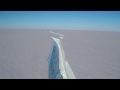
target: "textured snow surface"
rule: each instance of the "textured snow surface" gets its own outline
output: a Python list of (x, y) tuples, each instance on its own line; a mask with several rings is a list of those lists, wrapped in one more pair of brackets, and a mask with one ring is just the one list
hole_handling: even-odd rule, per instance
[[(110, 79), (119, 78), (120, 80), (120, 32), (92, 31), (85, 31), (79, 30), (81, 31), (73, 30), (65, 30), (67, 31), (61, 30), (0, 30), (0, 78), (23, 78), (48, 79), (48, 61), (47, 61), (51, 51), (51, 49), (53, 46), (53, 39), (51, 39), (51, 37), (58, 38), (61, 40), (62, 46), (64, 50), (65, 57), (65, 61), (68, 62), (74, 74), (77, 79), (100, 79), (98, 78), (107, 79), (105, 78)], [(57, 33), (62, 34), (65, 36), (63, 39), (60, 39), (60, 36), (57, 34), (50, 33), (50, 31)], [(58, 51), (57, 46), (55, 49), (57, 53)], [(57, 55), (56, 53), (56, 59), (57, 57), (58, 53)], [(61, 76), (56, 76), (59, 77)]]

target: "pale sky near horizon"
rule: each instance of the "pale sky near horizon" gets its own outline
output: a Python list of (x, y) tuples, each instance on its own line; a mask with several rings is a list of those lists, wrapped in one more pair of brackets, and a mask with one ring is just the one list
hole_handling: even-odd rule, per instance
[(56, 29), (73, 30), (92, 30), (109, 31), (120, 31), (120, 11), (0, 11), (0, 28), (5, 29), (3, 28), (18, 29)]

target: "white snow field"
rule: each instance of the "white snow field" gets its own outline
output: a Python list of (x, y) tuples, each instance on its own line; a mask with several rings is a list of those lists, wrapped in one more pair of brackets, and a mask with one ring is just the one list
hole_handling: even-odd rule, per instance
[[(38, 79), (59, 78), (71, 78), (68, 76), (73, 74), (74, 78), (79, 79), (120, 79), (120, 32), (100, 31), (95, 31), (73, 30), (4, 30), (0, 29), (0, 79)], [(50, 58), (50, 53), (53, 54), (53, 58), (57, 58), (54, 60), (52, 60), (51, 68), (48, 67), (50, 67), (48, 62), (48, 58)], [(63, 68), (67, 67), (65, 63), (65, 62), (69, 62), (68, 68), (63, 70)], [(60, 54), (64, 56), (62, 60)], [(56, 65), (56, 68), (52, 67), (52, 65)], [(68, 75), (71, 71), (74, 73)], [(60, 64), (63, 59), (62, 63), (64, 63), (65, 64)], [(55, 70), (55, 72), (51, 71), (49, 70)], [(63, 39), (59, 38), (63, 36)], [(54, 49), (54, 52), (50, 51)], [(61, 42), (58, 44), (59, 40)], [(50, 37), (54, 37), (53, 39)], [(56, 61), (59, 60), (59, 62)], [(51, 31), (52, 33), (49, 32)], [(56, 33), (58, 34), (53, 34)], [(58, 57), (59, 54), (59, 59)], [(65, 59), (64, 57), (65, 54)], [(55, 63), (57, 64), (52, 64)]]

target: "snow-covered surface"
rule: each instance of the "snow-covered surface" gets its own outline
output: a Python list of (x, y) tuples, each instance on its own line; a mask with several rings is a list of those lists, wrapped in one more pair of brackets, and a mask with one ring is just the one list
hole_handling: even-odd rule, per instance
[(48, 78), (48, 64), (47, 60), (50, 50), (52, 46), (52, 41), (48, 33), (43, 31), (37, 30), (0, 30), (0, 78), (7, 78), (12, 79), (10, 78), (27, 79), (31, 78), (30, 79)]
[[(65, 57), (65, 61), (68, 62), (74, 74), (77, 79), (88, 79), (86, 78), (93, 79), (99, 78), (106, 79), (107, 78), (112, 79), (116, 78), (115, 79), (119, 78), (120, 80), (120, 32), (97, 31), (86, 31), (62, 30), (51, 30), (53, 32), (60, 33), (64, 34), (65, 38), (61, 39), (62, 46), (64, 50)], [(54, 34), (49, 32), (50, 30), (0, 30), (0, 78), (33, 78), (37, 79), (38, 78), (43, 79), (47, 79), (48, 77), (48, 57), (50, 54), (51, 48), (53, 45), (53, 41), (50, 37), (59, 38), (59, 35)], [(69, 72), (69, 70), (66, 71)]]
[(68, 62), (65, 61), (65, 56), (61, 41), (59, 39), (52, 37), (54, 41), (52, 51), (50, 55), (48, 60), (49, 64), (49, 78), (51, 79), (55, 78), (54, 79), (56, 78), (61, 79), (61, 78), (66, 79), (75, 79), (75, 76), (73, 72), (68, 63)]

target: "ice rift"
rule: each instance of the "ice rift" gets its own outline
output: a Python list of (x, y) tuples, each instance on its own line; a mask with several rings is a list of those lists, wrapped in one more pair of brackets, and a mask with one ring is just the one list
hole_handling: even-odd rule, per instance
[(51, 50), (51, 52), (48, 58), (48, 78), (51, 79), (76, 79), (76, 78), (73, 72), (68, 63), (68, 62), (65, 61), (65, 56), (61, 41), (59, 40), (61, 39), (53, 38), (52, 36), (53, 42), (53, 46)]

